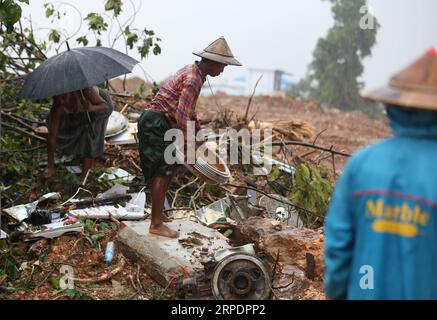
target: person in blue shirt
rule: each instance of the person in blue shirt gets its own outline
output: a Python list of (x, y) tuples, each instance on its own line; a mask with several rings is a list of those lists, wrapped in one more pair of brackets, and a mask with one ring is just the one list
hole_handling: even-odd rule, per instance
[(326, 269), (324, 282), (326, 295), (331, 299), (437, 299), (437, 51), (432, 47), (413, 64), (391, 78), (388, 87), (362, 92), (363, 98), (384, 103), (395, 136), (356, 152), (348, 162), (335, 188), (327, 215), (325, 227), (326, 242), (325, 249), (325, 261)]

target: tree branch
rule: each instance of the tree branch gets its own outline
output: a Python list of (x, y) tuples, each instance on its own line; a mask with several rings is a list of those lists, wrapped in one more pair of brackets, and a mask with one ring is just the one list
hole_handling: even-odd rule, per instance
[(262, 74), (258, 79), (253, 90), (251, 97), (249, 98), (248, 105), (247, 104), (244, 120), (244, 122), (247, 123), (248, 114), (252, 100), (255, 94), (256, 90), (257, 87), (259, 83), (263, 76)]
[(332, 145), (329, 149), (327, 148), (312, 144), (296, 141), (274, 141), (273, 143), (272, 141), (272, 146), (292, 145), (295, 145), (309, 147), (316, 149), (321, 150), (328, 152), (330, 152), (333, 154), (340, 155), (345, 157), (349, 157), (352, 155), (350, 154), (334, 150)]
[(46, 139), (42, 137), (31, 133), (27, 131), (20, 128), (18, 128), (6, 123), (1, 123), (1, 127), (2, 126), (7, 130), (14, 131), (21, 134), (32, 138), (37, 139), (41, 141), (46, 141)]

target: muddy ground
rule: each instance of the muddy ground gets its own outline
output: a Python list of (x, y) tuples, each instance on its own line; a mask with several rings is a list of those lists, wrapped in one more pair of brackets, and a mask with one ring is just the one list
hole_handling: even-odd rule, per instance
[[(254, 97), (250, 105), (249, 119), (255, 114), (255, 120), (262, 121), (287, 120), (291, 119), (295, 120), (302, 119), (313, 125), (317, 137), (316, 144), (329, 148), (333, 146), (335, 150), (350, 153), (392, 135), (387, 118), (384, 114), (378, 119), (372, 119), (360, 111), (345, 112), (325, 106), (315, 100), (306, 100), (286, 95), (277, 97), (264, 96)], [(200, 119), (207, 118), (214, 118), (218, 110), (230, 109), (234, 117), (244, 117), (248, 103), (248, 97), (232, 96), (224, 94), (219, 94), (214, 97), (200, 97), (197, 107), (197, 112)], [(339, 168), (343, 167), (347, 159), (341, 156), (336, 156), (336, 163)], [(295, 148), (297, 153), (304, 154), (312, 150), (307, 148)], [(320, 156), (321, 152), (316, 152), (309, 157), (315, 159)], [(324, 161), (323, 164), (330, 166), (330, 162)]]

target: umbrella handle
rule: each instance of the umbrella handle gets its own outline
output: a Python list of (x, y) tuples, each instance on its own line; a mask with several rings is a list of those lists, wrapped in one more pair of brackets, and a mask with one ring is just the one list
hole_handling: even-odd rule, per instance
[[(92, 125), (91, 118), (88, 111), (86, 111), (86, 115), (87, 117), (88, 123), (91, 133), (92, 138), (95, 139), (96, 135), (94, 131), (94, 129)], [(86, 98), (85, 98), (83, 93), (81, 89), (80, 92), (82, 96), (82, 97), (85, 101)]]
[(88, 111), (86, 112), (88, 123), (90, 128), (91, 134), (93, 139), (95, 139), (96, 135), (94, 131), (94, 129), (92, 125), (91, 119)]

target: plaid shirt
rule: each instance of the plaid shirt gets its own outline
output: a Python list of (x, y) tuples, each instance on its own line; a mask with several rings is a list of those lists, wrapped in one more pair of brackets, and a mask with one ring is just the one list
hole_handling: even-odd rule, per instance
[(187, 121), (191, 120), (196, 122), (196, 132), (199, 127), (195, 111), (196, 103), (202, 87), (206, 79), (199, 68), (196, 61), (196, 64), (188, 65), (181, 69), (162, 86), (157, 94), (152, 101), (146, 108), (148, 110), (167, 113), (168, 117), (177, 124), (178, 128), (183, 130), (186, 134)]

